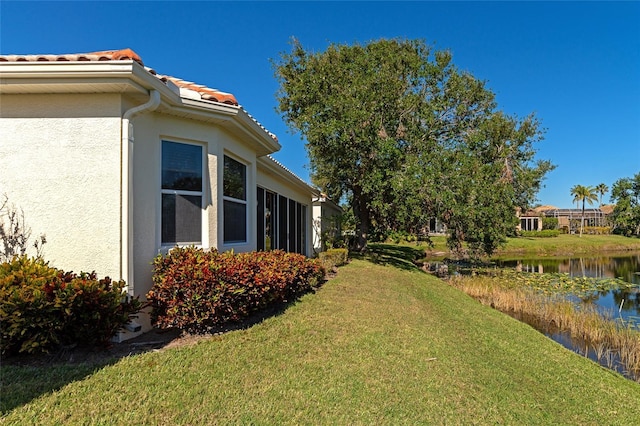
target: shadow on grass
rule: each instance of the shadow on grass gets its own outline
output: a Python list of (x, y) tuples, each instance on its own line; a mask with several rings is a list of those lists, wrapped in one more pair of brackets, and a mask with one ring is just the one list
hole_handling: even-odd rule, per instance
[(70, 365), (61, 364), (47, 365), (6, 365), (4, 361), (0, 369), (1, 382), (0, 391), (2, 395), (0, 402), (0, 416), (41, 396), (58, 390), (72, 382), (82, 380), (100, 369), (116, 362), (116, 359), (108, 362), (90, 363)]
[[(12, 410), (26, 404), (39, 397), (59, 390), (70, 383), (83, 380), (103, 368), (114, 365), (124, 358), (139, 355), (147, 352), (173, 348), (191, 344), (199, 339), (232, 331), (247, 329), (267, 319), (281, 315), (290, 307), (300, 301), (298, 297), (287, 302), (276, 303), (251, 315), (244, 320), (215, 327), (202, 334), (187, 334), (175, 329), (162, 330), (154, 329), (135, 338), (121, 343), (114, 343), (107, 348), (83, 347), (68, 348), (47, 354), (3, 356), (0, 365), (0, 418)], [(315, 292), (314, 288), (309, 293)]]
[(387, 266), (391, 266), (399, 269), (408, 270), (421, 271), (416, 264), (416, 260), (423, 259), (425, 255), (425, 251), (424, 247), (415, 247), (378, 243), (373, 243), (368, 245), (368, 251), (362, 254), (354, 253), (350, 253), (351, 257), (369, 261), (376, 264)]

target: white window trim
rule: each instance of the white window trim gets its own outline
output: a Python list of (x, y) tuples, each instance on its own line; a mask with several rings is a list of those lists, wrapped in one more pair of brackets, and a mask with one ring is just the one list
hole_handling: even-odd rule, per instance
[[(205, 201), (206, 173), (207, 150), (205, 144), (201, 143), (183, 141), (175, 138), (160, 138), (159, 172), (159, 176), (158, 180), (160, 189), (160, 196), (158, 204), (159, 218), (157, 226), (159, 245), (158, 253), (166, 254), (173, 248), (177, 246), (182, 247), (192, 246), (200, 248), (208, 248), (208, 241), (206, 237), (206, 230), (208, 225), (206, 212), (204, 208)], [(201, 196), (200, 206), (201, 212), (201, 229), (200, 242), (184, 242), (166, 243), (162, 241), (162, 194)], [(163, 142), (169, 142), (179, 144), (190, 145), (200, 147), (202, 156), (201, 167), (202, 191), (175, 190), (162, 188), (162, 164)]]
[[(225, 247), (229, 247), (244, 246), (250, 242), (250, 238), (249, 234), (250, 230), (250, 224), (249, 205), (248, 201), (250, 196), (249, 185), (249, 176), (250, 168), (247, 162), (232, 154), (225, 152), (222, 159), (222, 184), (221, 188), (222, 202), (222, 209), (221, 213), (222, 221), (221, 231), (222, 237), (222, 242)], [(240, 241), (226, 241), (225, 238), (224, 231), (226, 220), (224, 213), (224, 202), (227, 201), (245, 205), (245, 225), (244, 240)], [(229, 196), (224, 195), (224, 166), (225, 156), (241, 164), (245, 167), (244, 186), (245, 184), (245, 200), (239, 199)]]

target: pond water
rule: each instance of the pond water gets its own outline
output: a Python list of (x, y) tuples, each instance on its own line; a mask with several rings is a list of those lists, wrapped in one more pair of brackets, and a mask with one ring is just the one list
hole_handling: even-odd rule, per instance
[[(632, 284), (632, 288), (616, 289), (594, 291), (585, 296), (575, 297), (576, 303), (590, 303), (594, 305), (606, 315), (610, 315), (624, 324), (634, 326), (640, 330), (640, 252), (627, 253), (596, 256), (587, 256), (572, 258), (547, 258), (503, 259), (495, 260), (496, 264), (501, 267), (514, 268), (522, 271), (544, 273), (562, 273), (574, 277), (586, 277), (607, 280), (617, 278)], [(618, 372), (629, 379), (640, 381), (640, 375), (629, 371), (628, 366), (623, 362), (619, 348), (605, 348), (574, 339), (566, 332), (560, 332), (552, 329), (547, 325), (542, 325), (534, 318), (517, 318), (528, 323), (567, 348), (589, 358), (605, 367)]]
[(602, 256), (567, 258), (538, 258), (516, 259), (502, 259), (494, 260), (499, 267), (511, 267), (523, 271), (545, 273), (565, 273), (572, 277), (587, 277), (607, 279), (617, 278), (636, 285), (630, 289), (615, 289), (591, 293), (587, 296), (579, 298), (582, 302), (592, 303), (604, 312), (610, 313), (616, 318), (640, 324), (640, 253), (636, 252)]

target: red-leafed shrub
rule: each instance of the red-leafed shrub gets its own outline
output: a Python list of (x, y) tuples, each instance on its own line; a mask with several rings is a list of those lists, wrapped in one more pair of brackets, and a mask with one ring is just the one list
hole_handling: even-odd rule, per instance
[(153, 286), (147, 297), (153, 309), (151, 316), (154, 325), (160, 328), (174, 327), (191, 332), (203, 332), (214, 326), (241, 319), (274, 303), (290, 301), (309, 291), (323, 279), (324, 271), (319, 262), (298, 254), (284, 252), (279, 250), (236, 254), (232, 252), (221, 253), (216, 250), (207, 251), (192, 247), (175, 247), (166, 256), (160, 255), (154, 259)]
[(107, 277), (99, 280), (95, 273), (79, 273), (65, 272), (50, 266), (40, 258), (34, 259), (22, 256), (0, 265), (0, 301), (1, 343), (2, 353), (27, 353), (46, 352), (59, 345), (82, 344), (105, 344), (140, 310), (140, 302), (136, 299), (128, 299), (122, 292), (125, 285), (124, 281), (113, 282)]

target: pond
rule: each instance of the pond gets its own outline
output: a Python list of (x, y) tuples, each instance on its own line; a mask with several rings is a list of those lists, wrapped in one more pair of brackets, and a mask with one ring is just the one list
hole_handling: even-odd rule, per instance
[[(574, 297), (577, 303), (590, 303), (596, 306), (603, 314), (608, 314), (625, 325), (640, 328), (640, 253), (636, 252), (632, 253), (628, 253), (574, 258), (537, 258), (515, 259), (499, 259), (494, 262), (499, 266), (529, 272), (566, 274), (572, 277), (585, 277), (606, 280), (619, 279), (631, 284), (631, 288), (610, 288), (606, 290), (596, 291)], [(591, 345), (587, 342), (574, 339), (566, 332), (553, 331), (550, 327), (531, 322), (524, 318), (518, 318), (535, 327), (562, 345), (589, 358), (605, 367), (612, 369), (633, 380), (640, 381), (640, 375), (629, 371), (628, 366), (621, 357), (620, 348), (607, 348)]]
[(573, 277), (587, 277), (603, 279), (610, 279), (617, 278), (635, 285), (632, 289), (613, 289), (602, 291), (595, 291), (579, 299), (583, 302), (592, 303), (604, 312), (613, 313), (614, 317), (640, 324), (640, 253), (636, 252), (630, 253), (624, 253), (589, 257), (567, 258), (537, 258), (515, 259), (495, 259), (496, 264), (501, 267), (511, 267), (523, 271), (545, 273), (563, 273)]

